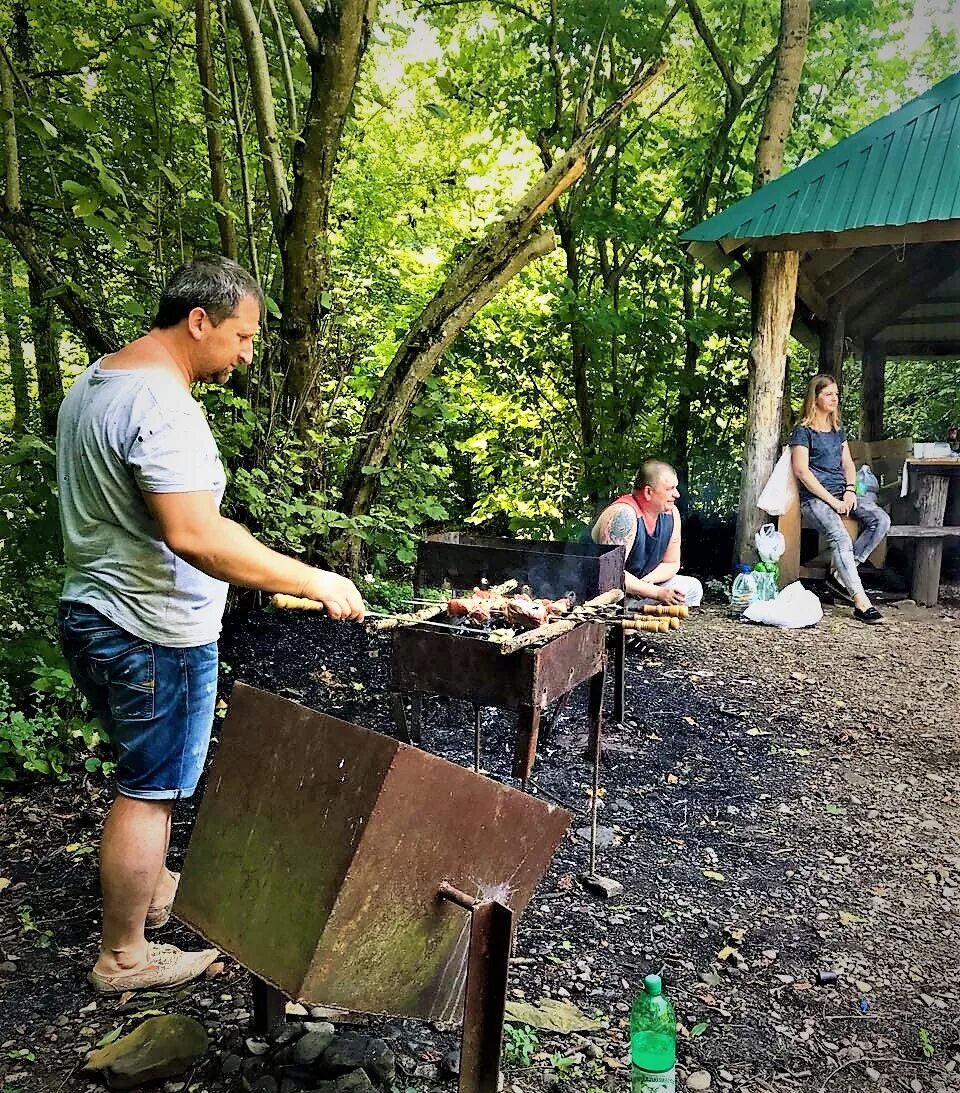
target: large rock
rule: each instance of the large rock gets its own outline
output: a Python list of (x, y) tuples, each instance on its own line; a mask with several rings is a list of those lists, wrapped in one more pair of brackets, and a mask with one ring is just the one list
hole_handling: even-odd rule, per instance
[(208, 1048), (208, 1038), (204, 1027), (195, 1019), (183, 1015), (171, 1014), (149, 1018), (129, 1034), (101, 1049), (92, 1052), (86, 1057), (85, 1068), (102, 1076), (111, 1089), (126, 1089), (145, 1083), (178, 1076), (186, 1072)]
[(375, 1088), (365, 1070), (358, 1068), (334, 1080), (324, 1081), (319, 1083), (306, 1093), (376, 1093)]
[(336, 1076), (361, 1068), (365, 1070), (373, 1080), (385, 1085), (391, 1084), (395, 1077), (395, 1055), (383, 1040), (355, 1035), (336, 1036), (316, 1064), (316, 1072), (323, 1075)]

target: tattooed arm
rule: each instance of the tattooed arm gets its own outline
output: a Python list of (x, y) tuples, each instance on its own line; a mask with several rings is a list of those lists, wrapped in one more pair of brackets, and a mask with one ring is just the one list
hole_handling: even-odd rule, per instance
[[(637, 517), (630, 505), (620, 504), (612, 504), (603, 511), (592, 529), (591, 536), (594, 542), (604, 545), (620, 545), (624, 547), (625, 556), (629, 556), (635, 539), (637, 527)], [(659, 593), (655, 586), (626, 572), (625, 576), (625, 590), (628, 595), (643, 598), (658, 598)]]

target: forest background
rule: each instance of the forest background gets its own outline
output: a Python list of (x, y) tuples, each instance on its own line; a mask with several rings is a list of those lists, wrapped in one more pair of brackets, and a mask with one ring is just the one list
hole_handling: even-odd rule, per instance
[[(684, 253), (680, 232), (751, 190), (782, 13), (775, 0), (393, 0), (156, 0), (102, 0), (94, 18), (80, 0), (5, 0), (0, 16), (4, 186), (0, 217), (0, 633), (0, 780), (29, 771), (65, 778), (75, 761), (99, 768), (98, 732), (80, 708), (52, 637), (62, 567), (53, 468), (56, 412), (64, 391), (92, 358), (144, 332), (170, 269), (196, 252), (226, 252), (256, 272), (269, 296), (260, 350), (250, 371), (201, 394), (229, 473), (226, 510), (267, 543), (369, 574), (368, 591), (404, 574), (423, 530), (450, 526), (525, 537), (574, 538), (603, 500), (624, 489), (641, 459), (655, 453), (677, 465), (686, 513), (700, 523), (729, 521), (737, 502), (746, 404), (749, 303)], [(891, 0), (821, 0), (812, 6), (803, 70), (783, 165), (788, 170), (960, 68), (952, 2), (928, 11)], [(884, 421), (889, 435), (937, 440), (960, 415), (957, 363), (890, 362)], [(816, 363), (794, 342), (789, 369), (793, 410)], [(843, 386), (846, 419), (858, 421), (859, 370), (850, 367)]]

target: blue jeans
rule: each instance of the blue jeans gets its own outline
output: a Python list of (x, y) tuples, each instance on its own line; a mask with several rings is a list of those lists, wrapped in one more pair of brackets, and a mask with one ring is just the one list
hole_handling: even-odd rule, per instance
[(196, 788), (206, 759), (214, 716), (218, 671), (218, 643), (189, 648), (173, 648), (153, 644), (117, 626), (95, 609), (81, 602), (61, 601), (57, 621), (62, 650), (78, 690), (86, 697), (115, 749), (117, 788), (123, 795), (137, 799), (165, 800), (191, 796)]
[(817, 498), (807, 498), (801, 506), (803, 516), (824, 535), (830, 546), (832, 566), (841, 582), (853, 596), (865, 595), (857, 568), (873, 551), (886, 535), (891, 523), (889, 515), (872, 500), (862, 497), (857, 499), (857, 507), (850, 515), (858, 521), (859, 533), (856, 542), (852, 541), (839, 515), (825, 502)]

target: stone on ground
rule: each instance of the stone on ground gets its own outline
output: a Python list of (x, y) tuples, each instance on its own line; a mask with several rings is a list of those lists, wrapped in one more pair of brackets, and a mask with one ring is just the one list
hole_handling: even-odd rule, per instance
[(178, 1076), (186, 1072), (198, 1058), (206, 1052), (208, 1045), (207, 1033), (201, 1024), (193, 1018), (177, 1014), (151, 1017), (130, 1033), (101, 1049), (91, 1052), (86, 1059), (85, 1068), (101, 1075), (109, 1087), (115, 1089), (126, 1089), (149, 1082)]

